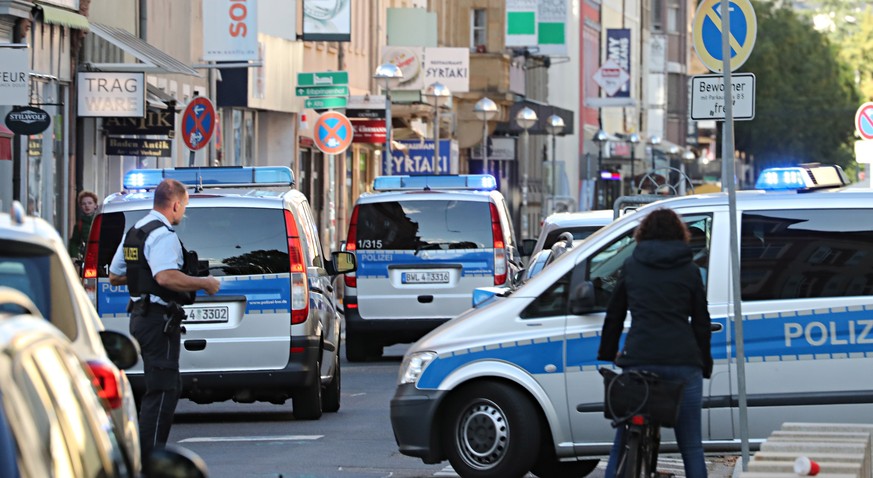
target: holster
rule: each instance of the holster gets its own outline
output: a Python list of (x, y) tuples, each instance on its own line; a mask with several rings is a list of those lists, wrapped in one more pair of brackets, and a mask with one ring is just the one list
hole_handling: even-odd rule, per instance
[(163, 333), (170, 335), (177, 333), (185, 334), (186, 330), (184, 326), (181, 325), (183, 320), (187, 319), (187, 316), (182, 306), (174, 302), (170, 302), (166, 307), (166, 316), (163, 329)]

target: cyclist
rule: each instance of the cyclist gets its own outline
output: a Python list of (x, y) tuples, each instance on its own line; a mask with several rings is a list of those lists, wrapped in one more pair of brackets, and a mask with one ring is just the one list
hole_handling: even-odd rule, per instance
[[(701, 437), (702, 379), (709, 378), (712, 370), (710, 317), (708, 312), (705, 288), (698, 268), (692, 261), (693, 254), (689, 244), (689, 231), (680, 218), (671, 210), (661, 208), (650, 213), (637, 228), (634, 235), (637, 245), (631, 256), (625, 261), (622, 274), (610, 300), (603, 325), (598, 360), (613, 361), (624, 370), (648, 370), (667, 380), (683, 381), (685, 385), (675, 430), (676, 439), (683, 458), (687, 478), (703, 478), (707, 475)], [(622, 444), (623, 428), (618, 427), (606, 471), (606, 477), (614, 477)], [(628, 309), (633, 320), (623, 348), (619, 353), (618, 346)]]

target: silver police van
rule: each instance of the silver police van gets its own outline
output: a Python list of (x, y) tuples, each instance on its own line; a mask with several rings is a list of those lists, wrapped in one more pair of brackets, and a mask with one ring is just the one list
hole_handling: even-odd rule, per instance
[[(100, 317), (107, 328), (128, 333), (129, 316), (125, 309), (130, 297), (126, 286), (111, 286), (107, 269), (124, 233), (152, 209), (154, 188), (165, 178), (176, 179), (191, 188), (185, 218), (175, 229), (186, 249), (197, 252), (205, 271), (221, 280), (221, 289), (214, 297), (199, 293), (194, 304), (186, 307), (185, 333), (182, 337), (180, 363), (183, 385), (182, 396), (200, 404), (231, 400), (244, 403), (262, 401), (280, 404), (291, 398), (296, 419), (318, 419), (323, 411), (334, 412), (340, 408), (340, 359), (341, 315), (332, 280), (335, 275), (355, 270), (354, 254), (336, 251), (326, 258), (313, 215), (305, 195), (293, 188), (293, 172), (286, 167), (219, 167), (136, 170), (129, 171), (123, 180), (126, 191), (106, 197), (90, 232), (84, 267), (85, 286), (94, 297)], [(140, 394), (144, 386), (141, 366), (128, 372), (133, 388)]]
[[(600, 230), (517, 289), (479, 305), (416, 342), (405, 355), (391, 407), (392, 424), (400, 452), (432, 464), (447, 459), (461, 476), (497, 477), (520, 476), (531, 469), (540, 476), (577, 476), (591, 471), (611, 449), (614, 431), (603, 415), (603, 384), (597, 368), (613, 366), (596, 360), (605, 309), (623, 262), (635, 248), (633, 232), (644, 216), (657, 207), (672, 208), (689, 226), (703, 230), (702, 241), (691, 245), (705, 281), (713, 324), (712, 353), (715, 363), (712, 378), (704, 382), (703, 437), (707, 451), (740, 450), (736, 334), (732, 319), (729, 214), (728, 195), (718, 193), (670, 199), (647, 205)], [(850, 422), (873, 414), (873, 191), (823, 186), (847, 183), (840, 168), (811, 166), (764, 171), (755, 191), (739, 191), (736, 196), (749, 432), (753, 447), (788, 420)], [(676, 450), (672, 430), (663, 430), (662, 448)]]
[(386, 176), (375, 178), (374, 185), (375, 193), (360, 195), (351, 217), (346, 248), (357, 255), (358, 272), (345, 275), (346, 356), (351, 362), (381, 356), (383, 346), (413, 341), (470, 307), (472, 291), (477, 287), (513, 284), (521, 268), (521, 261), (505, 199), (496, 189), (496, 181), (492, 175), (438, 175), (434, 176)]

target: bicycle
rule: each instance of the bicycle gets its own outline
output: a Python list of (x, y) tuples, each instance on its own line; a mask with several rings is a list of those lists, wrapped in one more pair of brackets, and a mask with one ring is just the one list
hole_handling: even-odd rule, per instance
[(657, 464), (660, 445), (660, 429), (662, 425), (670, 427), (675, 425), (684, 384), (680, 382), (668, 381), (651, 372), (634, 370), (619, 374), (609, 369), (602, 368), (598, 370), (604, 378), (605, 391), (604, 412), (614, 428), (625, 427), (615, 475), (621, 478), (667, 478), (675, 475), (657, 472)]

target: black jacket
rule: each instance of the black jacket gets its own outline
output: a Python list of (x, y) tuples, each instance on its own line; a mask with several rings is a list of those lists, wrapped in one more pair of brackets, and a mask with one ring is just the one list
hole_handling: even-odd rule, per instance
[[(702, 368), (704, 377), (709, 378), (712, 370), (710, 317), (708, 312), (705, 289), (699, 268), (692, 262), (692, 250), (682, 241), (647, 240), (639, 242), (631, 257), (625, 261), (622, 274), (611, 297), (603, 326), (598, 360), (613, 361), (619, 366), (646, 365), (696, 365)], [(623, 349), (617, 358), (618, 346), (628, 309), (631, 313), (632, 321)]]

